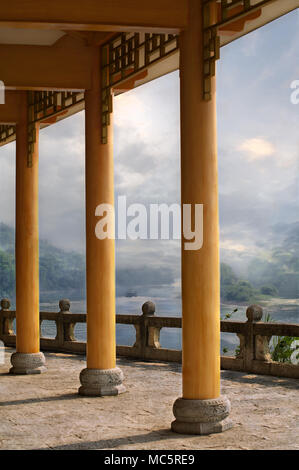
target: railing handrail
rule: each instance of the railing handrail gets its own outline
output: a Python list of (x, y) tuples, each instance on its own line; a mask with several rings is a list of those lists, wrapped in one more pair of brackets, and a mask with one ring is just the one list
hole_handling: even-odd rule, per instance
[[(221, 368), (279, 376), (299, 378), (299, 365), (272, 362), (270, 354), (269, 343), (272, 336), (282, 336), (299, 337), (299, 324), (276, 323), (270, 322), (262, 322), (263, 311), (260, 306), (252, 305), (246, 311), (247, 321), (221, 320), (221, 332), (235, 334), (239, 337), (240, 345), (237, 357), (221, 356)], [(160, 344), (160, 329), (165, 328), (182, 328), (182, 317), (167, 317), (155, 315), (155, 305), (149, 301), (142, 306), (142, 314), (116, 314), (116, 323), (120, 324), (133, 325), (136, 332), (136, 340), (134, 346), (127, 346), (117, 345), (117, 355), (147, 360), (171, 361), (180, 362), (182, 355), (181, 350), (162, 348)], [(47, 321), (55, 321), (57, 333), (55, 338), (41, 337), (41, 349), (59, 352), (68, 352), (80, 354), (84, 354), (86, 350), (86, 342), (75, 340), (75, 324), (86, 322), (86, 313), (71, 313), (69, 300), (61, 300), (59, 303), (60, 311), (56, 312), (40, 311), (40, 322)], [(16, 310), (10, 310), (10, 303), (8, 299), (2, 299), (0, 303), (0, 339), (8, 346), (15, 346), (16, 337), (13, 331), (13, 321), (16, 316)]]
[[(299, 337), (299, 324), (295, 323), (267, 322), (257, 322), (253, 327), (255, 335), (288, 336), (293, 337)], [(60, 312), (40, 311), (40, 319), (43, 321), (56, 321), (59, 314), (66, 322), (86, 323), (86, 313)], [(148, 319), (149, 326), (173, 328), (181, 328), (182, 317), (162, 316), (156, 315)], [(247, 322), (243, 321), (227, 320), (221, 320), (221, 332), (232, 333), (237, 333), (244, 334)], [(120, 314), (116, 314), (116, 323), (130, 325), (139, 324), (140, 314)], [(16, 310), (2, 310), (4, 318), (16, 318)]]

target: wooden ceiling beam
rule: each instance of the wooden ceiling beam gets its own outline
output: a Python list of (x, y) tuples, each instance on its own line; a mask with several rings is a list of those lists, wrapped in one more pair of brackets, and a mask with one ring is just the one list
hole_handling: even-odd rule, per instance
[(6, 91), (5, 96), (5, 103), (0, 105), (0, 124), (8, 125), (17, 123), (19, 121), (21, 106), (21, 100), (20, 93), (12, 91)]
[(35, 46), (13, 45), (0, 45), (0, 75), (6, 89), (49, 90), (82, 90), (89, 89), (91, 85), (92, 55), (92, 48), (84, 45), (83, 40), (67, 37), (67, 39), (62, 39), (54, 46)]
[(177, 33), (186, 27), (188, 15), (188, 0), (71, 0), (60, 0), (56, 2), (49, 0), (11, 0), (7, 2), (2, 2), (0, 10), (0, 25), (14, 27), (88, 31), (139, 31)]

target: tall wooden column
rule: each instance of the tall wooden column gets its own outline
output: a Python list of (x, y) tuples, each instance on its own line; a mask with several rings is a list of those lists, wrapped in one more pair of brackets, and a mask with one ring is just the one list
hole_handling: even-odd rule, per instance
[(11, 361), (13, 366), (10, 373), (18, 374), (39, 373), (44, 371), (44, 356), (39, 350), (40, 335), (39, 312), (39, 241), (38, 218), (38, 168), (39, 162), (38, 154), (39, 124), (36, 124), (36, 142), (31, 165), (28, 164), (28, 115), (27, 92), (21, 91), (21, 99), (20, 118), (16, 128), (16, 259), (16, 347), (17, 353), (13, 355)]
[[(174, 413), (177, 420), (171, 425), (174, 431), (186, 433), (204, 434), (221, 430), (228, 423), (222, 424), (229, 412), (222, 414), (221, 410), (229, 408), (227, 400), (220, 397), (220, 286), (219, 253), (217, 154), (216, 119), (216, 80), (212, 77), (212, 99), (208, 101), (203, 100), (203, 24), (201, 0), (189, 0), (189, 28), (180, 35), (181, 122), (181, 204), (190, 204), (194, 214), (196, 204), (203, 204), (203, 246), (198, 250), (188, 250), (185, 246), (185, 241), (182, 235), (182, 290), (183, 378), (183, 396), (174, 403)], [(207, 423), (202, 417), (211, 413), (211, 421)], [(192, 422), (188, 418), (191, 412)], [(217, 406), (220, 411), (215, 413)]]
[(115, 238), (98, 239), (95, 230), (99, 217), (96, 216), (96, 208), (103, 203), (114, 207), (113, 135), (112, 115), (110, 125), (108, 129), (108, 141), (104, 145), (101, 140), (102, 120), (101, 105), (102, 101), (101, 90), (101, 70), (100, 49), (95, 47), (93, 51), (92, 89), (86, 91), (85, 96), (86, 167), (86, 263), (87, 297), (87, 368), (82, 371), (80, 377), (82, 385), (78, 392), (85, 395), (115, 395), (125, 390), (122, 384), (123, 376), (121, 370), (116, 367), (115, 314)]

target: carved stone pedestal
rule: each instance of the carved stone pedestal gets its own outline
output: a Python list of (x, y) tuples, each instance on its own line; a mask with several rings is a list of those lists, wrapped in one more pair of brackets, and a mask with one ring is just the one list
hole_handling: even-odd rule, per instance
[(36, 374), (40, 374), (46, 371), (44, 354), (42, 352), (34, 353), (28, 354), (30, 353), (19, 353), (17, 352), (11, 355), (11, 363), (13, 367), (9, 370), (11, 374), (22, 375)]
[(103, 370), (97, 369), (90, 369), (86, 368), (81, 371), (80, 376), (81, 387), (79, 389), (79, 394), (87, 396), (106, 396), (117, 395), (126, 391), (125, 387), (122, 383), (124, 378), (123, 373), (121, 369), (117, 368)]
[(179, 398), (176, 400), (173, 406), (173, 412), (176, 419), (171, 425), (171, 429), (175, 432), (183, 434), (192, 434), (203, 435), (222, 432), (232, 427), (232, 421), (228, 418), (230, 411), (230, 402), (224, 395), (216, 399), (204, 400), (194, 400)]

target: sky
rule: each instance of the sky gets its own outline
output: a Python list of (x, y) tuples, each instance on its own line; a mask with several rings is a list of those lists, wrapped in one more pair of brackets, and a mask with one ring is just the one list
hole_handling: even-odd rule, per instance
[[(217, 90), (220, 226), (221, 260), (228, 263), (239, 273), (245, 276), (250, 260), (265, 253), (280, 243), (298, 220), (299, 198), (298, 170), (299, 142), (298, 122), (299, 106), (291, 103), (291, 83), (299, 78), (299, 15), (297, 10), (221, 49), (221, 58), (217, 65)], [(116, 195), (126, 195), (129, 203), (180, 203), (179, 73), (175, 72), (114, 98), (114, 115), (115, 183)], [(84, 252), (85, 239), (84, 228), (84, 111), (42, 131), (40, 135), (40, 191), (39, 200), (40, 222), (40, 237), (63, 249)], [(169, 287), (179, 294), (180, 278), (180, 242), (159, 240), (122, 240), (116, 242), (116, 256), (119, 285), (125, 290), (130, 285), (138, 290), (147, 289), (148, 293)], [(0, 148), (0, 221), (14, 227), (15, 143)]]

